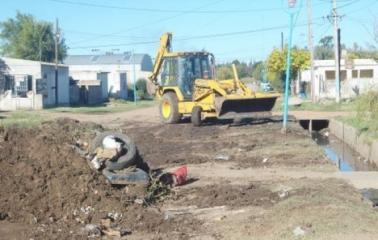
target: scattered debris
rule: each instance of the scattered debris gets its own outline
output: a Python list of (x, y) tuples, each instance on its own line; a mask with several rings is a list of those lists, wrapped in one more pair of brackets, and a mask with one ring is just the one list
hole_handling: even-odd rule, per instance
[(289, 192), (285, 190), (282, 190), (282, 191), (278, 193), (279, 198), (281, 199), (285, 198), (289, 196)]
[(7, 219), (9, 217), (8, 213), (2, 212), (0, 212), (0, 219), (1, 221)]
[(230, 160), (230, 156), (226, 154), (218, 154), (215, 156), (215, 160), (229, 161)]
[(172, 174), (174, 176), (174, 180), (173, 185), (176, 186), (182, 185), (186, 182), (187, 176), (187, 166), (185, 165), (176, 169)]
[(101, 229), (102, 233), (108, 236), (115, 237), (120, 237), (131, 234), (131, 231), (127, 229), (124, 229), (112, 226), (111, 221), (111, 219), (107, 218), (109, 219), (102, 219), (101, 222)]
[(87, 224), (83, 229), (82, 227), (82, 232), (83, 234), (88, 236), (89, 237), (100, 237), (102, 234), (101, 228), (97, 225), (93, 224)]
[(306, 233), (306, 231), (304, 230), (299, 226), (297, 227), (293, 230), (293, 234), (297, 237), (301, 237), (305, 235)]

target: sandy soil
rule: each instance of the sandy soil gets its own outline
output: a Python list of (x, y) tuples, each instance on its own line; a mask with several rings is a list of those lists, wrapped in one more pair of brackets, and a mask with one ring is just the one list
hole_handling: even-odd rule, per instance
[[(189, 172), (188, 184), (175, 188), (161, 201), (145, 207), (133, 202), (146, 194), (146, 188), (133, 186), (122, 188), (111, 187), (100, 174), (92, 171), (84, 160), (71, 147), (77, 140), (89, 141), (97, 131), (104, 130), (100, 125), (64, 119), (46, 123), (38, 128), (29, 130), (21, 129), (0, 130), (0, 218), (0, 239), (88, 239), (81, 229), (88, 223), (99, 224), (101, 219), (112, 216), (114, 226), (132, 232), (124, 239), (341, 239), (376, 239), (378, 214), (363, 200), (359, 191), (342, 180), (335, 179), (336, 168), (330, 164), (317, 146), (313, 143), (308, 134), (294, 123), (290, 124), (290, 131), (285, 135), (280, 133), (281, 123), (272, 121), (254, 122), (236, 126), (225, 123), (209, 123), (199, 128), (187, 123), (172, 125), (161, 125), (155, 117), (155, 113), (140, 109), (127, 116), (105, 116), (100, 119), (81, 119), (86, 121), (107, 122), (106, 127), (115, 127), (134, 138), (143, 159), (153, 168), (174, 169), (181, 165), (187, 165)], [(295, 236), (292, 230), (299, 227), (304, 231), (304, 237)]]

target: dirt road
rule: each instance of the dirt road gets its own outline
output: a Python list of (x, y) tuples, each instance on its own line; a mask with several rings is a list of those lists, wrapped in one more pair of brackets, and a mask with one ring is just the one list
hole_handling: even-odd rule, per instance
[(73, 116), (83, 121), (95, 121), (120, 130), (134, 138), (143, 159), (153, 168), (172, 169), (184, 164), (188, 166), (189, 176), (188, 184), (172, 189), (172, 193), (160, 201), (145, 207), (134, 202), (144, 191), (130, 186), (126, 188), (111, 188), (102, 176), (92, 171), (84, 160), (69, 147), (77, 140), (89, 141), (96, 131), (102, 131), (101, 126), (91, 123), (81, 123), (69, 120), (45, 123), (40, 128), (31, 130), (17, 129), (0, 132), (0, 215), (6, 219), (0, 222), (0, 239), (87, 239), (82, 229), (87, 224), (99, 224), (102, 218), (112, 215), (114, 224), (131, 232), (125, 239), (341, 239), (376, 239), (378, 214), (363, 200), (359, 191), (343, 180), (334, 178), (337, 174), (336, 168), (330, 164), (321, 151), (298, 125), (291, 123), (289, 134), (280, 134), (281, 122), (268, 121), (252, 122), (234, 127), (226, 123), (209, 123), (199, 128), (187, 123), (172, 125), (161, 125), (158, 121), (155, 107), (149, 110), (141, 109), (131, 112), (101, 116)]

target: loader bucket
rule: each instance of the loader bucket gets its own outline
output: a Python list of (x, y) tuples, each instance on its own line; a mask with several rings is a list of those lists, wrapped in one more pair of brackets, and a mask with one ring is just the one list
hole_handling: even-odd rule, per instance
[(256, 118), (267, 117), (271, 115), (271, 111), (274, 106), (275, 102), (277, 98), (276, 96), (269, 96), (271, 97), (255, 98), (237, 98), (233, 99), (221, 98), (217, 98), (215, 102), (216, 111), (217, 111), (218, 118), (222, 119), (243, 118)]

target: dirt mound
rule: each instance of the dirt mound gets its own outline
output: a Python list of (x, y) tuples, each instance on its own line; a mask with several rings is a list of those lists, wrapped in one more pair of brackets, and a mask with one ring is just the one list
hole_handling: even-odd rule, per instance
[(84, 123), (68, 119), (60, 119), (52, 122), (47, 122), (35, 129), (13, 128), (0, 131), (0, 213), (7, 217), (5, 221), (12, 223), (26, 224), (28, 230), (25, 236), (39, 237), (49, 239), (80, 238), (80, 230), (85, 224), (92, 223), (98, 224), (101, 218), (108, 217), (113, 219), (115, 224), (125, 227), (132, 231), (141, 231), (155, 233), (166, 232), (183, 228), (176, 220), (164, 221), (163, 214), (133, 203), (135, 199), (144, 197), (146, 193), (145, 187), (130, 186), (123, 188), (115, 188), (110, 186), (102, 175), (90, 169), (86, 161), (71, 147), (77, 140), (88, 142), (94, 137), (97, 131), (103, 131), (102, 127), (96, 124)]

